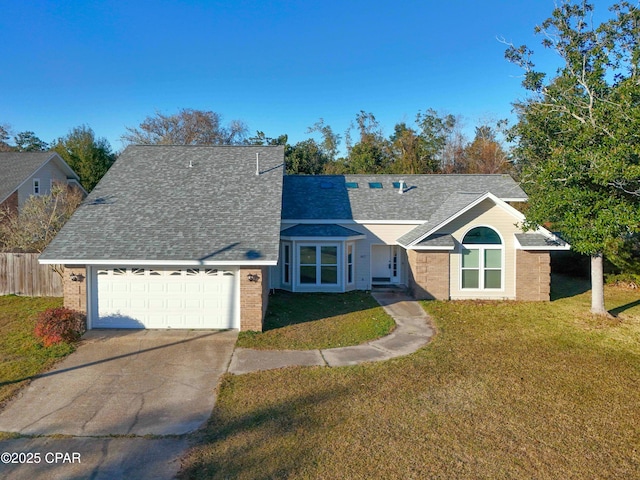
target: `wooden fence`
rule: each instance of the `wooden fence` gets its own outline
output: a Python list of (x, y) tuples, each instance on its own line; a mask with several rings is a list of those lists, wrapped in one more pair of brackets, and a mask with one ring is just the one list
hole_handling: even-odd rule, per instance
[(63, 285), (61, 276), (52, 269), (53, 265), (42, 265), (38, 263), (38, 253), (0, 253), (0, 295), (14, 294), (28, 296), (44, 296), (63, 297)]

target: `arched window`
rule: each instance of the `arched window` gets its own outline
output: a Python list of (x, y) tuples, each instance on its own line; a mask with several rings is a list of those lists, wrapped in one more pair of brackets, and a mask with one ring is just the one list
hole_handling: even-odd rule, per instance
[(499, 235), (495, 230), (488, 227), (474, 227), (464, 237), (462, 242), (461, 285), (463, 289), (502, 289), (503, 244)]

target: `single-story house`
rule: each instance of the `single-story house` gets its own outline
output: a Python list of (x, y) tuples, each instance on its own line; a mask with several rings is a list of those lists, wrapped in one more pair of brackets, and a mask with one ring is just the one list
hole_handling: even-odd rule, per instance
[(378, 285), (399, 285), (419, 299), (506, 299), (544, 301), (549, 299), (550, 273), (549, 251), (569, 249), (567, 244), (545, 229), (525, 233), (520, 226), (524, 218), (510, 203), (526, 201), (526, 195), (509, 175), (326, 175), (312, 176), (284, 175), (284, 149), (280, 146), (129, 146), (41, 256), (41, 263), (65, 263), (65, 305), (87, 312), (89, 328), (237, 328), (243, 330), (261, 330), (270, 290), (279, 288), (295, 292), (340, 292), (371, 289)]
[(45, 195), (51, 193), (51, 188), (56, 182), (78, 187), (86, 194), (79, 182), (79, 177), (71, 168), (57, 153), (50, 151), (42, 152), (0, 152), (0, 209), (16, 213), (20, 210), (28, 198), (33, 195)]

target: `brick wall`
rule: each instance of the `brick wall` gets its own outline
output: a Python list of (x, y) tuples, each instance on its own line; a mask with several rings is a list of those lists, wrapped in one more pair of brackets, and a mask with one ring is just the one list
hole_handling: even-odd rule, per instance
[(422, 251), (408, 250), (407, 254), (409, 266), (409, 289), (414, 298), (419, 299), (434, 299), (445, 300), (450, 298), (449, 286), (450, 270), (450, 265), (449, 261), (450, 255), (449, 251)]
[[(245, 331), (249, 330), (258, 331), (262, 331), (264, 318), (268, 304), (269, 286), (268, 271), (268, 267), (254, 268), (241, 267), (240, 272), (240, 330)], [(257, 276), (257, 281), (250, 281), (249, 275)]]
[(516, 250), (516, 299), (523, 301), (550, 301), (550, 256), (548, 251), (532, 251)]
[[(87, 269), (83, 266), (65, 266), (63, 277), (64, 307), (69, 308), (87, 313), (87, 294), (86, 290), (87, 282)], [(71, 276), (73, 273), (76, 277), (76, 281), (71, 281)]]

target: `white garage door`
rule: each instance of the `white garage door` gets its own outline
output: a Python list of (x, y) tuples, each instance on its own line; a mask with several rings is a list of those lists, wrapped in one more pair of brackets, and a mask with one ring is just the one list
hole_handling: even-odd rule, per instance
[(237, 270), (226, 270), (210, 268), (136, 268), (122, 268), (94, 269), (94, 286), (96, 293), (93, 297), (97, 304), (94, 308), (92, 328), (165, 328), (188, 329), (213, 329), (238, 328), (237, 311)]

